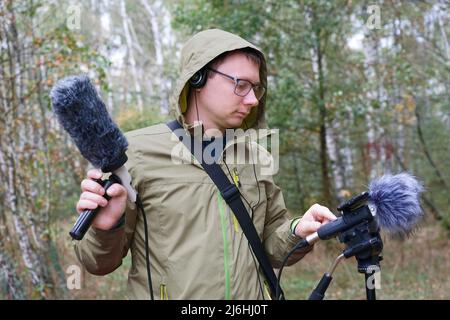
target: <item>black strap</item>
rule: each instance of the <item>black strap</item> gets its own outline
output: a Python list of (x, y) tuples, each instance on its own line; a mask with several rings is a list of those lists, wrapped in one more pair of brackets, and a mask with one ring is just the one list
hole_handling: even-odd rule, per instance
[[(167, 126), (176, 134), (179, 139), (197, 159), (220, 191), (222, 196), (234, 213), (242, 229), (248, 240), (257, 259), (268, 282), (273, 298), (276, 295), (277, 279), (272, 267), (268, 259), (263, 246), (252, 221), (241, 199), (239, 190), (235, 185), (231, 183), (226, 175), (219, 165), (215, 162), (208, 164), (202, 161), (202, 158), (199, 159), (198, 151), (195, 155), (191, 148), (193, 136), (188, 137), (182, 126), (175, 120), (167, 122)], [(284, 299), (284, 294), (280, 287), (278, 290), (280, 299)]]

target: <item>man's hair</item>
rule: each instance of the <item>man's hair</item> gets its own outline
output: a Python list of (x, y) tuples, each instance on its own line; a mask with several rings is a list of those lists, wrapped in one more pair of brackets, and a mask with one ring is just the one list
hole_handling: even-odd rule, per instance
[[(243, 53), (247, 58), (248, 59), (254, 63), (260, 68), (263, 60), (262, 54), (258, 51), (254, 49), (249, 47), (245, 47), (245, 48), (238, 49), (230, 51), (225, 52), (221, 54), (208, 63), (207, 66), (211, 68), (215, 69), (229, 56), (235, 53)], [(208, 78), (209, 78), (215, 74), (211, 72), (208, 72)]]

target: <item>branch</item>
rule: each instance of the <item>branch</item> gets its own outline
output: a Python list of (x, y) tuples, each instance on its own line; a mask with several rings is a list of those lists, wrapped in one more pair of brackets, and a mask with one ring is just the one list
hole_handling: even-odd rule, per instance
[(415, 111), (416, 119), (417, 117), (416, 125), (418, 136), (421, 143), (422, 148), (428, 161), (434, 170), (436, 174), (443, 186), (450, 191), (450, 189), (437, 166), (433, 160), (429, 151), (423, 135), (421, 124), (421, 118), (418, 111), (418, 107), (416, 105)]

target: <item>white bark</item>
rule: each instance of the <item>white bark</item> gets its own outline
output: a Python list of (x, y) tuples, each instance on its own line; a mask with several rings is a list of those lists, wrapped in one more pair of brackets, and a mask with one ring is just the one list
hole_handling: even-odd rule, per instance
[(15, 182), (16, 173), (14, 156), (12, 154), (11, 156), (12, 146), (11, 144), (9, 147), (10, 154), (8, 155), (8, 159), (6, 163), (8, 175), (6, 194), (6, 203), (11, 214), (20, 249), (21, 249), (21, 256), (31, 278), (33, 285), (38, 288), (43, 288), (45, 284), (45, 281), (40, 263), (37, 255), (31, 246), (29, 236), (27, 232), (26, 227), (21, 217), (20, 217), (17, 205), (18, 201), (17, 196), (17, 190)]
[[(368, 158), (366, 164), (369, 164), (368, 171), (369, 169), (368, 176), (369, 180), (377, 177), (378, 173), (377, 166), (379, 169), (380, 165), (377, 160), (377, 153), (374, 147), (376, 143), (378, 133), (376, 124), (373, 123), (372, 116), (376, 115), (371, 103), (368, 103), (367, 108), (367, 112), (365, 117), (367, 130), (367, 149), (363, 152)], [(384, 78), (382, 74), (377, 73), (377, 70), (373, 67), (368, 67), (365, 72), (368, 79), (375, 77), (377, 78), (377, 88), (366, 93), (368, 101), (378, 101), (380, 104), (380, 112), (383, 112), (383, 106), (386, 100), (386, 91), (384, 87)], [(367, 44), (364, 48), (365, 60), (365, 65), (369, 66), (378, 65), (380, 64), (379, 59), (379, 52), (378, 54), (379, 47), (378, 38), (374, 39), (368, 39)]]
[(443, 21), (441, 12), (440, 11), (437, 15), (438, 22), (442, 40), (443, 41), (444, 51), (447, 61), (450, 61), (450, 48), (447, 35), (446, 36), (445, 26)]
[(333, 177), (335, 185), (335, 189), (338, 191), (343, 188), (344, 181), (342, 173), (339, 169), (339, 158), (336, 156), (339, 151), (336, 139), (334, 138), (338, 131), (336, 127), (337, 122), (327, 127), (327, 133), (326, 135), (328, 156), (331, 162), (331, 169), (332, 167), (331, 173)]
[(168, 113), (168, 90), (164, 76), (164, 66), (163, 43), (161, 38), (161, 34), (158, 22), (158, 16), (156, 12), (162, 14), (161, 4), (159, 0), (153, 5), (158, 6), (156, 10), (149, 4), (147, 0), (140, 0), (145, 9), (149, 17), (152, 29), (156, 60), (156, 72), (158, 81), (158, 85), (160, 93), (160, 100), (161, 102), (160, 107), (161, 113), (166, 114)]
[[(2, 85), (2, 90), (8, 93), (3, 98), (3, 117), (4, 125), (1, 139), (1, 165), (4, 176), (5, 193), (4, 197), (3, 208), (10, 216), (12, 224), (9, 228), (14, 228), (14, 234), (17, 239), (23, 263), (27, 269), (27, 273), (30, 277), (32, 283), (44, 298), (45, 292), (41, 289), (45, 288), (46, 283), (44, 271), (46, 267), (39, 260), (38, 254), (32, 246), (26, 224), (23, 220), (22, 213), (27, 212), (28, 204), (26, 198), (22, 195), (26, 193), (24, 185), (28, 179), (21, 179), (21, 161), (27, 163), (33, 156), (26, 158), (28, 153), (34, 152), (25, 148), (37, 142), (32, 137), (32, 131), (30, 127), (29, 116), (33, 104), (24, 103), (27, 95), (25, 83), (29, 82), (30, 73), (26, 72), (27, 68), (34, 65), (34, 62), (25, 60), (26, 55), (30, 55), (26, 46), (31, 42), (29, 35), (23, 35), (21, 30), (17, 29), (17, 25), (23, 21), (17, 22), (17, 17), (10, 7), (5, 12), (4, 19), (1, 26), (4, 32), (8, 34), (6, 46), (7, 50), (3, 56), (2, 67), (6, 66), (2, 71), (2, 76), (9, 80)], [(21, 121), (16, 121), (20, 117)]]
[(126, 11), (125, 0), (120, 0), (120, 14), (122, 21), (124, 32), (124, 34), (127, 46), (129, 62), (132, 76), (134, 84), (135, 92), (137, 103), (138, 110), (142, 112), (143, 108), (142, 91), (140, 83), (139, 84), (140, 78), (137, 69), (133, 49), (133, 44), (129, 27), (130, 23), (129, 18)]

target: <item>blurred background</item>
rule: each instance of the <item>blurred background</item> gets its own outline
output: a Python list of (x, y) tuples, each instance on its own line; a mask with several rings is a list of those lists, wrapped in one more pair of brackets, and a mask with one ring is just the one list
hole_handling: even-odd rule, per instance
[[(302, 214), (315, 202), (334, 208), (343, 200), (365, 190), (369, 181), (383, 174), (409, 171), (424, 182), (426, 191), (421, 198), (426, 217), (412, 236), (406, 239), (393, 239), (384, 234), (384, 259), (381, 263), (381, 287), (377, 292), (377, 299), (450, 299), (450, 289), (450, 14), (448, 1), (374, 1), (368, 6), (365, 1), (224, 0), (220, 1), (100, 0), (0, 0), (0, 299), (125, 299), (129, 256), (113, 274), (102, 277), (93, 276), (79, 268), (68, 233), (76, 218), (75, 203), (88, 165), (52, 114), (48, 91), (63, 76), (85, 73), (95, 82), (114, 119), (124, 132), (167, 120), (169, 96), (177, 78), (180, 49), (187, 39), (200, 30), (216, 27), (238, 34), (262, 48), (268, 59), (269, 81), (267, 117), (269, 126), (280, 130), (280, 171), (275, 180), (283, 189), (286, 203), (293, 217)], [(337, 240), (319, 243), (313, 252), (298, 264), (285, 270), (282, 281), (287, 299), (305, 299), (342, 249)], [(357, 272), (355, 259), (351, 259), (339, 265), (327, 294), (327, 299), (365, 299), (364, 276)], [(79, 273), (81, 281), (73, 280)]]

